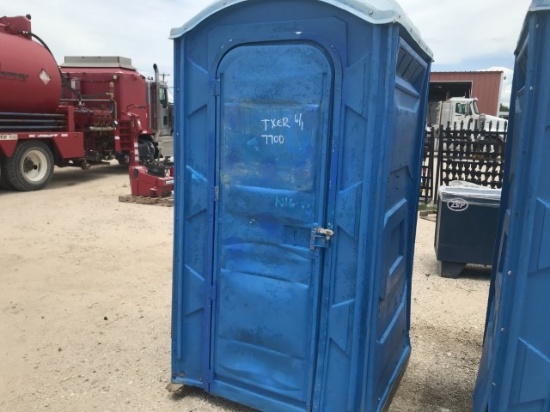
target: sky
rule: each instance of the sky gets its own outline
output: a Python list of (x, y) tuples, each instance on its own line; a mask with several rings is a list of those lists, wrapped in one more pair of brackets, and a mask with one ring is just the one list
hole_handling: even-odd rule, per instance
[[(0, 9), (0, 16), (32, 15), (32, 31), (48, 45), (59, 64), (66, 55), (118, 55), (131, 58), (134, 66), (145, 76), (153, 76), (153, 63), (158, 65), (160, 72), (167, 74), (166, 81), (173, 83), (173, 42), (169, 38), (171, 29), (182, 25), (209, 4), (210, 0), (18, 0), (4, 1)], [(510, 98), (514, 52), (527, 10), (531, 0), (398, 0), (399, 4), (416, 27), (434, 55), (433, 71), (504, 70), (504, 78), (500, 100), (506, 104)], [(364, 0), (376, 5), (381, 0)]]

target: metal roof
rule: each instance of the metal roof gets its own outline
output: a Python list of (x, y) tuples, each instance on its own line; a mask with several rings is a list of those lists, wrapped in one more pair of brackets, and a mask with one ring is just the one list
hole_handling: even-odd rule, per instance
[[(372, 24), (389, 24), (396, 23), (401, 25), (430, 57), (434, 56), (429, 47), (423, 41), (418, 30), (408, 18), (397, 2), (393, 0), (316, 0), (329, 4), (346, 11)], [(218, 12), (224, 9), (249, 0), (216, 0), (192, 18), (182, 26), (171, 30), (170, 37), (172, 39), (178, 38), (195, 27), (203, 21)], [(540, 0), (548, 3), (550, 0)]]
[(489, 73), (503, 73), (503, 70), (467, 70), (459, 71), (453, 70), (449, 70), (447, 71), (432, 71), (431, 73), (432, 75), (437, 74), (444, 74), (442, 75), (449, 74), (472, 74), (470, 73), (476, 74), (480, 73), (484, 74)]
[(64, 62), (59, 66), (69, 68), (77, 68), (81, 67), (90, 68), (121, 68), (133, 70), (137, 70), (132, 64), (132, 62), (130, 58), (118, 56), (64, 56)]

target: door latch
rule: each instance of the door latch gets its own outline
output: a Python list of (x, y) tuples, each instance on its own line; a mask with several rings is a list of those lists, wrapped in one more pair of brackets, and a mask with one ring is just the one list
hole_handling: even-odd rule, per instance
[(310, 250), (315, 250), (315, 248), (328, 248), (330, 239), (334, 234), (334, 230), (318, 227), (312, 228), (311, 232), (310, 243)]

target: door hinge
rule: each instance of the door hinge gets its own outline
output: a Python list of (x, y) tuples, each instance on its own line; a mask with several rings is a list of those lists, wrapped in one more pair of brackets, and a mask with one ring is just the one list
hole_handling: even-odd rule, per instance
[(203, 388), (209, 392), (210, 390), (210, 386), (214, 380), (214, 370), (212, 369), (208, 369), (206, 379), (206, 386), (207, 387)]
[(211, 286), (208, 291), (208, 298), (211, 302), (212, 301), (216, 300), (216, 294), (217, 296), (216, 289), (214, 286)]
[(328, 248), (330, 244), (330, 240), (334, 234), (334, 230), (318, 227), (312, 228), (311, 232), (310, 243), (310, 250), (315, 250), (315, 248)]
[(211, 92), (212, 96), (219, 96), (220, 94), (220, 81), (221, 80), (217, 79), (213, 81), (211, 85)]
[(214, 186), (213, 194), (214, 196), (214, 202), (218, 202), (219, 200), (219, 186)]

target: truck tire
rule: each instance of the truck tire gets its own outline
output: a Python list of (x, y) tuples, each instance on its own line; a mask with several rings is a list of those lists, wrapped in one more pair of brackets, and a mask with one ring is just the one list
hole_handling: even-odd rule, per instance
[(152, 137), (147, 135), (139, 136), (138, 143), (138, 147), (139, 157), (140, 163), (145, 164), (149, 162), (154, 161), (158, 156), (158, 150), (153, 141)]
[(1, 154), (0, 157), (0, 190), (10, 190), (14, 188), (9, 184), (5, 170), (5, 159)]
[(45, 187), (50, 181), (53, 175), (54, 163), (53, 154), (47, 145), (40, 141), (26, 141), (18, 144), (13, 156), (5, 160), (5, 166), (4, 170), (8, 181), (16, 190), (26, 191), (39, 190)]
[(118, 153), (116, 156), (116, 160), (117, 160), (119, 165), (124, 167), (128, 167), (130, 164), (130, 155), (128, 152), (124, 152), (122, 153)]

